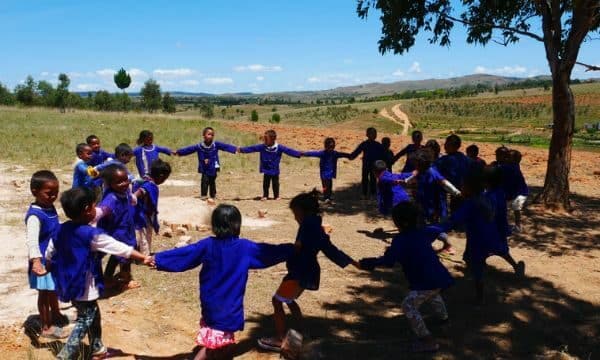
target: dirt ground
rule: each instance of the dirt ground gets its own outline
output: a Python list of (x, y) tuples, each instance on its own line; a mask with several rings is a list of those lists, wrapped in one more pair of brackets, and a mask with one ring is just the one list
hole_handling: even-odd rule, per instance
[[(447, 325), (436, 325), (433, 318), (426, 319), (442, 347), (436, 355), (413, 356), (406, 351), (412, 336), (399, 304), (408, 289), (400, 269), (380, 270), (371, 273), (341, 268), (321, 257), (322, 278), (320, 291), (303, 293), (299, 302), (305, 317), (306, 346), (303, 357), (307, 359), (385, 359), (406, 357), (420, 359), (447, 359), (484, 358), (497, 359), (568, 358), (566, 353), (584, 359), (600, 359), (600, 177), (593, 172), (600, 171), (599, 153), (574, 151), (571, 180), (575, 211), (571, 214), (549, 213), (532, 204), (524, 213), (524, 231), (510, 239), (512, 256), (527, 263), (526, 279), (516, 279), (509, 266), (500, 259), (492, 258), (486, 277), (487, 304), (480, 308), (474, 307), (472, 283), (465, 275), (461, 254), (464, 247), (464, 235), (453, 233), (451, 237), (458, 254), (443, 261), (456, 279), (456, 284), (444, 293), (451, 320)], [(197, 270), (179, 274), (161, 273), (137, 266), (133, 275), (142, 282), (142, 288), (112, 295), (101, 302), (104, 343), (120, 352), (116, 359), (184, 359), (190, 356), (199, 317)], [(0, 232), (3, 245), (0, 256), (0, 351), (11, 359), (50, 359), (60, 343), (37, 343), (25, 334), (32, 322), (23, 323), (35, 313), (35, 291), (27, 289), (26, 258), (22, 217), (30, 200), (27, 179), (33, 170), (10, 164), (0, 164)], [(294, 241), (297, 226), (288, 208), (289, 199), (297, 193), (319, 187), (318, 160), (290, 160), (282, 166), (282, 200), (262, 202), (253, 199), (261, 193), (261, 178), (257, 171), (242, 173), (228, 172), (226, 162), (217, 181), (219, 202), (234, 203), (250, 221), (242, 230), (242, 235), (253, 240), (274, 243)], [(391, 222), (377, 215), (373, 201), (359, 200), (360, 162), (341, 160), (334, 186), (335, 205), (324, 208), (324, 222), (333, 226), (332, 241), (355, 259), (382, 254), (393, 235)], [(251, 272), (245, 299), (246, 328), (237, 334), (239, 359), (277, 359), (278, 355), (259, 351), (255, 345), (257, 337), (271, 334), (272, 327), (270, 298), (286, 271), (283, 264), (269, 269)], [(364, 137), (364, 133), (333, 126), (328, 128), (302, 128), (277, 125), (278, 142), (304, 150), (321, 149), (324, 136), (336, 137), (339, 151), (351, 151)], [(195, 204), (201, 209), (196, 175), (176, 171), (171, 181), (161, 187), (162, 217), (185, 216)], [(522, 169), (534, 193), (539, 191), (545, 171), (546, 150), (518, 147), (523, 153)], [(271, 125), (231, 123), (230, 127), (260, 135)], [(153, 244), (156, 251), (171, 248), (179, 239), (158, 237)], [(398, 150), (410, 140), (393, 134), (379, 134), (392, 137), (392, 148)], [(495, 144), (480, 144), (482, 157), (491, 161)], [(193, 238), (202, 238), (209, 233), (192, 231)], [(265, 219), (257, 220), (259, 210), (268, 211)], [(70, 181), (70, 173), (62, 172), (60, 178)], [(387, 231), (382, 233), (372, 231), (380, 227)]]

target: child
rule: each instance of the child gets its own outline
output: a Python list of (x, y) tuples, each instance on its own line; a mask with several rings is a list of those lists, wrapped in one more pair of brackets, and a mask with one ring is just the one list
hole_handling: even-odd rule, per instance
[(335, 150), (336, 143), (334, 139), (329, 137), (324, 140), (324, 150), (320, 151), (310, 151), (302, 153), (303, 156), (320, 158), (319, 166), (320, 168), (320, 175), (322, 183), (324, 201), (329, 202), (332, 200), (332, 191), (333, 179), (335, 179), (337, 174), (337, 160), (340, 158), (350, 158), (348, 153), (339, 152)]
[(302, 320), (301, 310), (296, 301), (304, 290), (318, 290), (320, 281), (320, 268), (317, 259), (318, 253), (322, 251), (328, 258), (339, 266), (345, 268), (349, 263), (358, 268), (358, 263), (332, 244), (329, 237), (322, 228), (322, 219), (319, 213), (318, 192), (314, 191), (310, 193), (302, 193), (294, 197), (290, 203), (290, 207), (299, 226), (295, 244), (295, 253), (286, 263), (288, 272), (272, 299), (274, 310), (276, 337), (258, 339), (258, 345), (266, 350), (280, 351), (283, 339), (286, 333), (285, 316), (283, 305), (284, 302), (298, 322)]
[(65, 344), (57, 356), (58, 359), (68, 360), (77, 358), (76, 354), (81, 347), (83, 338), (88, 335), (93, 359), (106, 357), (108, 349), (103, 345), (101, 337), (102, 333), (100, 311), (97, 301), (104, 288), (104, 284), (101, 269), (101, 252), (107, 253), (143, 261), (148, 265), (150, 260), (132, 248), (103, 233), (103, 231), (88, 225), (95, 218), (95, 195), (92, 190), (85, 188), (74, 188), (63, 193), (60, 200), (63, 210), (70, 220), (60, 225), (56, 237), (50, 241), (45, 256), (56, 285), (56, 291), (60, 300), (64, 302), (71, 302), (77, 310), (77, 318), (75, 326)]
[[(135, 247), (137, 244), (135, 233), (134, 220), (134, 208), (132, 205), (132, 195), (129, 189), (130, 183), (126, 168), (122, 165), (114, 164), (105, 168), (101, 174), (105, 184), (105, 188), (102, 200), (99, 205), (97, 219), (97, 226), (112, 237), (128, 246)], [(140, 284), (132, 280), (131, 275), (131, 263), (127, 258), (111, 255), (108, 261), (105, 269), (104, 276), (109, 284), (113, 286), (114, 282), (113, 277), (117, 264), (120, 264), (120, 277), (116, 280), (126, 289), (138, 288)]]
[(263, 181), (263, 195), (261, 200), (267, 200), (269, 192), (270, 184), (272, 183), (274, 199), (278, 201), (280, 193), (280, 184), (279, 179), (280, 169), (279, 167), (282, 155), (284, 153), (289, 156), (298, 158), (301, 156), (301, 152), (276, 143), (277, 135), (274, 130), (269, 130), (264, 133), (263, 139), (264, 143), (245, 147), (238, 148), (238, 152), (245, 153), (260, 152), (260, 162), (259, 171), (264, 174)]
[(218, 171), (220, 171), (220, 164), (218, 151), (226, 151), (235, 155), (237, 148), (236, 146), (220, 142), (214, 141), (214, 129), (211, 127), (205, 127), (202, 132), (204, 141), (187, 147), (181, 148), (176, 151), (176, 155), (181, 156), (185, 156), (193, 153), (197, 153), (198, 159), (198, 171), (201, 175), (201, 181), (200, 192), (201, 198), (206, 199), (207, 194), (209, 194), (209, 199), (214, 199), (216, 196), (216, 179)]
[(377, 129), (371, 127), (366, 130), (367, 139), (358, 145), (356, 149), (351, 153), (349, 159), (354, 160), (359, 154), (363, 153), (362, 164), (361, 182), (363, 198), (367, 199), (369, 195), (376, 195), (376, 180), (373, 173), (372, 168), (375, 161), (384, 159), (384, 149), (380, 142), (376, 142), (377, 134)]
[(391, 139), (388, 137), (383, 137), (381, 141), (384, 151), (384, 160), (386, 164), (388, 172), (392, 172), (392, 168), (394, 161), (394, 155), (392, 150), (390, 149), (391, 145)]
[[(104, 162), (94, 167), (88, 167), (88, 174), (94, 178), (94, 184), (98, 187), (102, 186), (102, 179), (98, 177), (102, 171), (109, 166), (115, 164), (122, 165), (124, 166), (129, 163), (133, 156), (133, 152), (130, 146), (125, 143), (120, 143), (115, 149), (115, 159), (111, 159)], [(132, 182), (136, 179), (129, 171), (130, 170), (126, 168), (129, 180)]]
[(414, 153), (423, 147), (422, 143), (423, 139), (423, 135), (421, 131), (416, 130), (411, 133), (412, 143), (413, 144), (409, 144), (403, 149), (394, 156), (393, 161), (394, 163), (402, 157), (406, 155), (407, 158), (404, 166), (401, 172), (412, 172), (415, 168), (415, 164), (411, 160), (411, 154)]
[(109, 153), (101, 149), (101, 145), (100, 140), (96, 135), (89, 135), (86, 139), (86, 143), (91, 147), (92, 151), (92, 157), (88, 164), (91, 166), (96, 166), (114, 158), (115, 158), (115, 155)]
[(266, 268), (286, 260), (294, 251), (293, 244), (273, 245), (253, 242), (239, 237), (242, 219), (239, 211), (235, 206), (220, 204), (212, 213), (212, 228), (215, 235), (187, 246), (158, 253), (153, 258), (158, 271), (181, 272), (203, 265), (199, 275), (200, 291), (201, 317), (199, 323), (200, 328), (196, 338), (196, 343), (203, 347), (194, 359), (221, 358), (233, 359), (231, 345), (235, 343), (234, 332), (244, 329), (244, 319), (243, 299), (249, 270)]
[(507, 212), (506, 195), (502, 187), (502, 175), (501, 170), (497, 167), (490, 166), (484, 168), (483, 172), (486, 188), (484, 195), (491, 203), (494, 211), (494, 220), (502, 245), (501, 251), (498, 255), (508, 262), (519, 276), (524, 276), (525, 264), (522, 260), (518, 264), (511, 255), (509, 251), (508, 242), (507, 238), (510, 234), (511, 230), (508, 224)]
[(159, 158), (159, 152), (170, 156), (175, 154), (175, 152), (168, 148), (159, 146), (153, 144), (153, 133), (147, 129), (140, 132), (137, 142), (137, 146), (133, 151), (133, 153), (136, 158), (136, 166), (141, 178), (143, 178), (149, 175), (150, 167), (153, 161)]
[(511, 149), (508, 156), (508, 163), (502, 166), (504, 170), (504, 176), (505, 186), (507, 193), (507, 198), (511, 203), (511, 208), (514, 214), (515, 225), (512, 229), (517, 233), (521, 231), (521, 212), (529, 194), (529, 190), (524, 178), (523, 174), (520, 168), (520, 164), (522, 157), (521, 153), (517, 150)]
[(453, 284), (453, 280), (448, 271), (442, 264), (431, 246), (431, 242), (438, 236), (441, 230), (439, 227), (419, 227), (419, 212), (417, 206), (409, 202), (402, 202), (395, 206), (392, 212), (392, 218), (399, 231), (398, 235), (393, 238), (391, 246), (387, 249), (382, 257), (374, 258), (364, 258), (359, 262), (362, 269), (371, 270), (379, 266), (392, 267), (396, 262), (400, 263), (409, 284), (409, 292), (402, 303), (402, 309), (418, 339), (413, 345), (412, 350), (416, 352), (432, 352), (439, 350), (439, 345), (434, 339), (426, 326), (418, 307), (427, 301), (436, 313), (441, 321), (448, 321), (448, 316), (445, 305), (440, 292)]
[(53, 172), (46, 170), (34, 172), (30, 184), (30, 189), (35, 201), (30, 206), (25, 216), (25, 220), (27, 232), (27, 246), (29, 250), (29, 282), (32, 289), (38, 290), (38, 299), (37, 303), (42, 327), (40, 336), (45, 338), (56, 339), (65, 337), (62, 327), (52, 325), (64, 319), (60, 312), (54, 281), (45, 268), (46, 261), (43, 255), (51, 239), (55, 238), (59, 225), (58, 215), (53, 204), (57, 197), (59, 189), (59, 182)]
[(387, 164), (381, 160), (377, 160), (374, 165), (374, 171), (377, 182), (377, 194), (378, 208), (381, 214), (385, 216), (389, 215), (392, 208), (396, 205), (401, 202), (410, 200), (408, 195), (401, 184), (403, 184), (408, 177), (412, 176), (412, 173), (394, 174), (387, 170)]
[[(452, 134), (447, 137), (444, 146), (447, 155), (441, 157), (435, 162), (435, 166), (442, 176), (459, 189), (462, 187), (464, 180), (470, 170), (471, 162), (468, 157), (458, 150), (461, 148), (461, 139), (458, 135)], [(453, 196), (450, 200), (450, 211), (456, 211), (462, 199)]]
[(431, 150), (433, 155), (433, 160), (434, 162), (438, 160), (440, 156), (441, 148), (439, 144), (436, 140), (432, 139), (431, 139), (426, 142), (425, 147), (426, 148)]
[(81, 143), (76, 146), (76, 153), (79, 159), (75, 164), (74, 169), (72, 187), (73, 188), (81, 187), (94, 188), (94, 182), (92, 178), (88, 173), (88, 168), (90, 165), (90, 161), (92, 158), (92, 150), (90, 146), (84, 143)]
[(466, 154), (468, 158), (472, 160), (473, 164), (477, 167), (477, 170), (482, 170), (486, 165), (486, 161), (479, 157), (479, 149), (477, 145), (476, 144), (472, 144), (466, 148)]
[(159, 186), (166, 181), (171, 172), (170, 164), (159, 159), (152, 163), (150, 171), (150, 176), (142, 182), (136, 183), (133, 187), (134, 195), (137, 200), (134, 217), (134, 222), (136, 231), (137, 243), (139, 251), (145, 255), (151, 254), (152, 231), (158, 232), (160, 227), (157, 216), (158, 212)]

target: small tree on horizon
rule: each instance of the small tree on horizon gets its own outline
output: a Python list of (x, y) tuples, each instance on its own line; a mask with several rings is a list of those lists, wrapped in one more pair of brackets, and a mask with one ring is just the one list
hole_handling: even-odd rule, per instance
[(120, 70), (115, 73), (114, 78), (113, 78), (115, 83), (118, 88), (125, 92), (125, 89), (129, 87), (131, 83), (131, 77), (126, 71), (123, 67)]
[(281, 117), (280, 114), (276, 113), (273, 113), (271, 117), (271, 122), (274, 123), (279, 123), (281, 121)]
[(56, 92), (55, 104), (59, 109), (61, 113), (64, 113), (68, 97), (69, 97), (69, 92), (68, 88), (70, 84), (70, 79), (66, 74), (62, 73), (58, 77), (59, 83), (57, 87)]
[(24, 105), (28, 106), (33, 105), (34, 101), (37, 96), (35, 92), (36, 84), (32, 76), (28, 75), (24, 83), (16, 86), (15, 89), (15, 96), (18, 102), (22, 103)]
[(251, 116), (250, 120), (254, 122), (258, 122), (259, 118), (258, 112), (256, 110), (252, 110), (251, 115)]
[(169, 92), (166, 92), (162, 98), (162, 102), (163, 112), (171, 114), (176, 112), (176, 104), (175, 99), (171, 96)]
[(140, 91), (142, 99), (142, 106), (146, 109), (151, 113), (161, 108), (162, 102), (162, 98), (161, 94), (160, 85), (153, 79), (148, 79), (144, 84)]

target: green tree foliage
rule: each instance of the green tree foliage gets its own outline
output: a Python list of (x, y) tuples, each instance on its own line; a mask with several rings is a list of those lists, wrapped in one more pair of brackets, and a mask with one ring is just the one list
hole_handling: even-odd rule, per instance
[(171, 114), (176, 112), (176, 104), (175, 99), (171, 96), (169, 92), (166, 92), (163, 97), (162, 102), (162, 104), (163, 112)]
[(151, 113), (161, 108), (162, 104), (162, 98), (161, 93), (160, 86), (154, 79), (148, 79), (144, 84), (140, 92), (142, 99), (142, 106), (146, 109)]
[(214, 104), (210, 103), (203, 103), (199, 105), (201, 115), (205, 118), (210, 119), (214, 117)]
[(62, 73), (58, 76), (59, 83), (56, 90), (55, 105), (59, 108), (61, 112), (64, 112), (67, 102), (69, 96), (69, 92), (68, 88), (70, 84), (70, 79), (66, 74)]
[(0, 105), (14, 105), (16, 101), (15, 97), (10, 91), (10, 90), (1, 83), (0, 84)]
[(273, 123), (279, 123), (281, 121), (281, 117), (280, 114), (276, 113), (273, 113), (271, 117), (271, 118), (270, 122)]
[(256, 110), (252, 110), (250, 118), (251, 121), (256, 122), (259, 120), (259, 116), (257, 111)]
[(124, 93), (117, 93), (112, 95), (112, 109), (114, 110), (127, 112), (127, 111), (131, 110), (132, 106), (132, 102), (130, 96), (129, 98), (128, 94), (123, 92)]
[(56, 90), (52, 85), (52, 84), (47, 81), (42, 80), (36, 83), (36, 92), (37, 96), (35, 101), (35, 105), (54, 106), (56, 99)]
[(114, 74), (114, 81), (117, 87), (123, 91), (130, 86), (132, 80), (131, 79), (130, 75), (126, 72), (124, 68), (122, 68)]
[(224, 120), (226, 117), (226, 112), (227, 114), (226, 108), (222, 108), (221, 111), (221, 115)]
[(36, 84), (32, 76), (28, 76), (24, 84), (17, 85), (15, 89), (15, 95), (18, 102), (24, 105), (28, 106), (33, 105), (37, 97), (36, 91)]
[(110, 94), (108, 91), (102, 90), (97, 92), (96, 93), (94, 97), (94, 102), (96, 109), (103, 111), (109, 111), (113, 109), (112, 99)]
[(578, 62), (579, 51), (583, 42), (593, 39), (589, 34), (600, 30), (600, 0), (536, 0), (532, 1), (512, 0), (499, 1), (467, 0), (458, 1), (438, 0), (357, 0), (357, 12), (359, 17), (366, 18), (371, 8), (378, 10), (382, 24), (382, 35), (378, 43), (381, 54), (391, 51), (396, 54), (403, 54), (413, 47), (420, 32), (430, 33), (428, 42), (448, 47), (451, 43), (451, 32), (456, 24), (466, 27), (466, 43), (485, 45), (492, 41), (506, 46), (526, 37), (542, 43), (552, 76), (553, 94), (553, 128), (546, 177), (541, 198), (549, 207), (569, 207), (569, 173), (575, 121), (575, 105), (573, 95), (569, 85), (573, 68), (577, 62), (592, 71), (600, 68)]

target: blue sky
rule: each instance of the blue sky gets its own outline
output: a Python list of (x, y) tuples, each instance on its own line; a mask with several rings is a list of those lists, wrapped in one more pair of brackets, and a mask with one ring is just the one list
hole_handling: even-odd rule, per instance
[[(294, 90), (316, 90), (363, 83), (449, 77), (477, 73), (485, 73), (524, 77), (549, 73), (542, 44), (527, 39), (506, 48), (492, 43), (486, 47), (466, 45), (463, 30), (456, 31), (450, 49), (431, 45), (423, 38), (404, 56), (390, 54), (380, 55), (377, 46), (381, 25), (375, 13), (366, 21), (358, 18), (355, 11), (356, 2), (351, 0), (257, 1), (162, 1), (155, 0), (87, 1), (0, 0), (0, 32), (4, 34), (0, 50), (0, 82), (12, 88), (30, 74), (37, 80), (55, 81), (59, 72), (66, 72), (71, 78), (71, 91), (103, 90), (116, 91), (112, 78), (113, 72), (122, 66), (132, 74), (133, 83), (129, 91), (136, 91), (149, 76), (159, 81), (163, 90), (219, 93), (248, 91), (259, 92)], [(600, 41), (583, 44), (579, 61), (600, 65)], [(578, 66), (573, 77), (587, 78), (599, 73), (586, 73)]]

